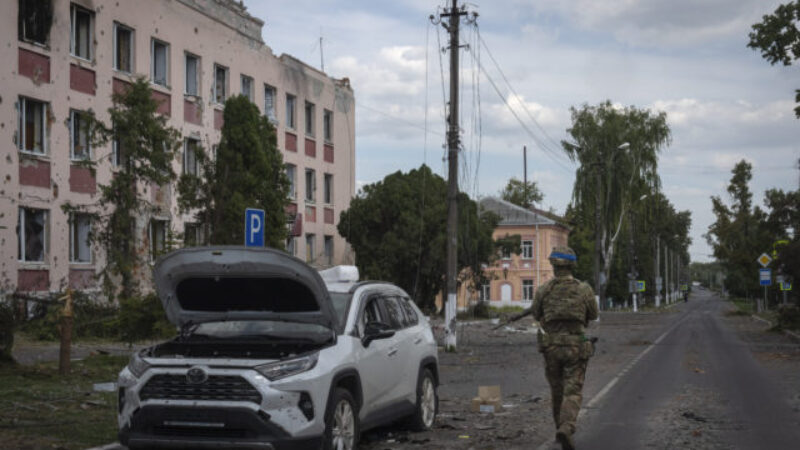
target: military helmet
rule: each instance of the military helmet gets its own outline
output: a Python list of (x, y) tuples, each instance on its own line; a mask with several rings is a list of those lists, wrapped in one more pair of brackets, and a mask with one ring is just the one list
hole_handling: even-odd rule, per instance
[(566, 246), (557, 246), (559, 247), (554, 247), (549, 257), (551, 264), (555, 267), (563, 267), (572, 268), (576, 266), (576, 262), (577, 258), (575, 252), (570, 248)]

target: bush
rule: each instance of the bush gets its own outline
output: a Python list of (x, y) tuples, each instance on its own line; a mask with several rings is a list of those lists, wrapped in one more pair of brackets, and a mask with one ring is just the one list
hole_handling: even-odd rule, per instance
[(14, 332), (16, 323), (13, 305), (0, 300), (0, 363), (13, 361), (12, 351), (14, 339)]
[(796, 305), (780, 305), (778, 309), (777, 323), (777, 327), (781, 329), (796, 330), (800, 329), (800, 308)]
[(176, 335), (176, 327), (167, 320), (162, 304), (155, 293), (140, 297), (136, 297), (120, 300), (120, 309), (118, 318), (119, 328), (119, 337), (124, 341), (130, 343), (141, 340), (150, 339), (168, 338)]
[[(73, 339), (90, 338), (112, 339), (118, 336), (116, 322), (117, 309), (115, 305), (98, 301), (79, 291), (73, 291)], [(44, 300), (35, 304), (32, 311), (33, 318), (22, 325), (21, 330), (34, 339), (49, 341), (58, 340), (60, 336), (60, 329), (61, 315), (63, 308), (63, 302), (56, 302), (52, 300)], [(63, 294), (58, 294), (54, 298), (61, 298)]]

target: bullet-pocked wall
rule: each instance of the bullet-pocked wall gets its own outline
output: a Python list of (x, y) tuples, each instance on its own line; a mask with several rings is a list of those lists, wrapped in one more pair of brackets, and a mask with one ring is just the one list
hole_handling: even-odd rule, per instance
[[(100, 185), (109, 183), (116, 162), (111, 145), (90, 149), (80, 131), (81, 114), (91, 112), (107, 124), (112, 93), (141, 75), (150, 80), (153, 96), (161, 102), (159, 110), (190, 146), (199, 144), (210, 152), (219, 141), (224, 99), (244, 92), (276, 126), (279, 145), (293, 183), (291, 204), (287, 212), (287, 226), (293, 236), (288, 248), (297, 256), (319, 267), (351, 262), (350, 250), (335, 229), (341, 212), (347, 208), (355, 189), (354, 96), (347, 78), (338, 80), (288, 55), (276, 56), (261, 38), (262, 20), (249, 15), (238, 2), (227, 0), (63, 0), (43, 1), (5, 0), (0, 29), (5, 45), (0, 48), (4, 63), (0, 73), (0, 291), (54, 291), (68, 286), (92, 289), (96, 284), (93, 275), (104, 265), (102, 252), (87, 245), (88, 221), (64, 212), (63, 205), (96, 205)], [(143, 186), (147, 196), (159, 209), (151, 216), (139, 218), (136, 238), (145, 256), (153, 245), (161, 245), (160, 233), (180, 236), (193, 231), (191, 214), (179, 214), (174, 186)], [(184, 171), (183, 149), (173, 163), (176, 174)], [(90, 171), (80, 163), (86, 159), (96, 162), (96, 171)]]

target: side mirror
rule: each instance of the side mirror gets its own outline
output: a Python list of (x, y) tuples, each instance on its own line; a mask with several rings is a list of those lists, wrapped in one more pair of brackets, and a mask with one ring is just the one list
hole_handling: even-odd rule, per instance
[(364, 334), (362, 338), (362, 343), (366, 348), (373, 340), (384, 339), (391, 337), (395, 334), (395, 330), (391, 329), (387, 324), (380, 322), (370, 322), (365, 325)]

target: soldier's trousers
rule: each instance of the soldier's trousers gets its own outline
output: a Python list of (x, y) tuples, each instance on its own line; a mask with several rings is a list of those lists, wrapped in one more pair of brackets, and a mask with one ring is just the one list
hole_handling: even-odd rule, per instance
[(568, 345), (566, 346), (552, 346), (544, 351), (546, 377), (551, 388), (553, 416), (557, 429), (566, 432), (571, 435), (575, 432), (577, 418), (582, 400), (582, 391), (588, 359), (579, 345)]

